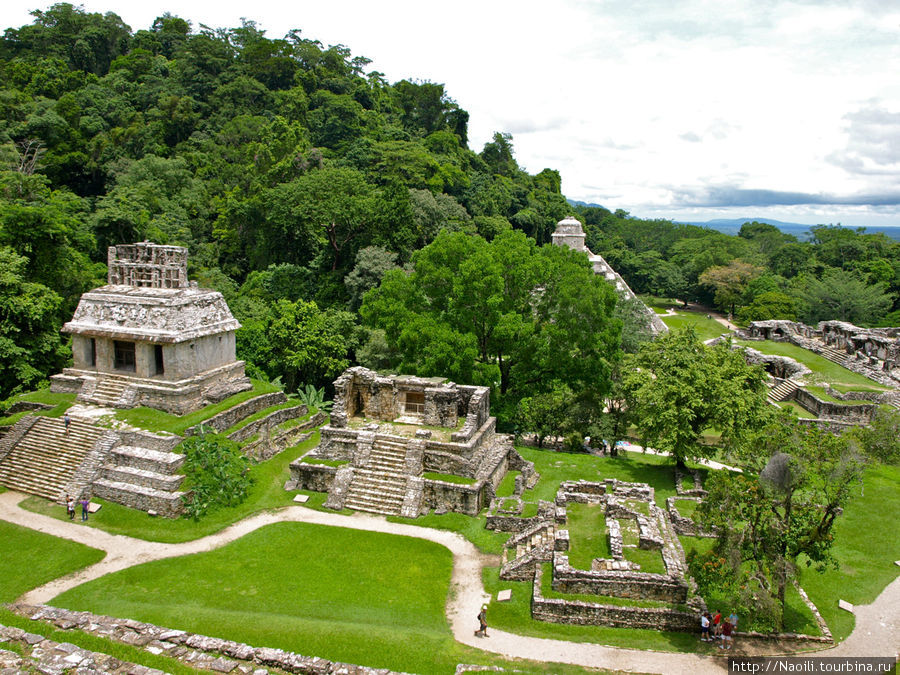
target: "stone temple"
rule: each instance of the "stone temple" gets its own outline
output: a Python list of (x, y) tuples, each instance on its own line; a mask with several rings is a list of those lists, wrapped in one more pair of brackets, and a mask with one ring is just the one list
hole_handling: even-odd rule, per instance
[(108, 284), (83, 294), (72, 320), (64, 325), (63, 332), (71, 334), (74, 365), (51, 378), (51, 391), (77, 393), (79, 401), (122, 408), (146, 406), (181, 415), (252, 387), (244, 372), (244, 362), (236, 359), (235, 332), (240, 326), (219, 292), (198, 287), (187, 279), (187, 249), (144, 242), (110, 247), (108, 251)]
[[(553, 245), (566, 246), (576, 251), (585, 252), (588, 256), (595, 274), (603, 275), (606, 280), (613, 285), (620, 296), (630, 299), (637, 299), (635, 294), (620, 275), (605, 261), (603, 257), (592, 252), (585, 246), (585, 235), (581, 224), (574, 216), (569, 216), (558, 222), (556, 229), (551, 236)], [(640, 305), (647, 317), (651, 333), (655, 336), (668, 331), (668, 327), (652, 310), (641, 302)]]
[(439, 513), (454, 511), (476, 516), (494, 498), (497, 488), (509, 470), (521, 471), (523, 481), (531, 488), (538, 477), (531, 462), (526, 462), (512, 446), (512, 438), (495, 432), (496, 421), (489, 409), (489, 388), (454, 384), (443, 378), (424, 378), (406, 375), (382, 375), (360, 366), (347, 369), (334, 383), (335, 395), (330, 424), (322, 427), (320, 444), (305, 456), (290, 464), (291, 478), (285, 489), (305, 489), (329, 493), (324, 506), (339, 510), (344, 508), (413, 518), (432, 509)]

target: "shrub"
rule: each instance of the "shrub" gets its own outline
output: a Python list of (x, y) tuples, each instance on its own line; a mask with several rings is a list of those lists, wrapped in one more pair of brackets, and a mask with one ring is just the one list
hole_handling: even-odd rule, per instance
[(185, 496), (185, 516), (198, 520), (209, 512), (221, 507), (233, 507), (243, 502), (253, 481), (248, 473), (250, 467), (248, 459), (241, 455), (238, 444), (220, 435), (202, 433), (185, 440), (180, 446), (186, 456), (184, 467), (187, 483), (191, 489)]

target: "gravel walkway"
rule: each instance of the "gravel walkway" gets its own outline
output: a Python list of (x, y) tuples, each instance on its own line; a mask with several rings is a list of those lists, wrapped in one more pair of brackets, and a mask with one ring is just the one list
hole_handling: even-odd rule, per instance
[[(0, 519), (97, 548), (108, 553), (101, 562), (26, 593), (20, 600), (33, 604), (46, 603), (65, 590), (112, 572), (153, 560), (210, 551), (266, 525), (282, 522), (301, 522), (417, 537), (441, 544), (453, 552), (454, 564), (447, 614), (456, 640), (473, 647), (511, 657), (647, 673), (680, 674), (694, 675), (727, 672), (725, 659), (715, 656), (636, 650), (521, 636), (490, 629), (488, 638), (475, 638), (476, 619), (480, 606), (489, 599), (482, 585), (481, 570), (484, 565), (497, 565), (496, 557), (483, 554), (465, 538), (452, 532), (388, 522), (382, 518), (358, 513), (350, 516), (322, 512), (296, 506), (254, 515), (210, 536), (184, 543), (172, 544), (149, 542), (59, 520), (20, 509), (17, 505), (26, 495), (10, 491), (0, 494)], [(822, 655), (885, 655), (896, 652), (900, 643), (900, 579), (896, 579), (871, 606), (859, 607), (857, 627), (844, 643)]]

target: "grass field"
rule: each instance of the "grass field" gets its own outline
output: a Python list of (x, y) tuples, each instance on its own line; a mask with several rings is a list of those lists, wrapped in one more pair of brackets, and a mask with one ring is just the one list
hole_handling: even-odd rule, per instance
[(746, 341), (740, 340), (736, 343), (770, 355), (787, 356), (807, 366), (814, 374), (813, 379), (838, 385), (839, 390), (850, 390), (857, 389), (882, 391), (886, 388), (863, 376), (853, 372), (810, 351), (787, 342), (763, 341)]
[(595, 558), (609, 558), (611, 554), (608, 545), (605, 518), (605, 506), (601, 504), (582, 504), (573, 502), (567, 505), (567, 520), (566, 524), (570, 537), (569, 560), (570, 565), (578, 569), (591, 570), (591, 561)]
[[(137, 619), (262, 646), (269, 646), (334, 660), (417, 673), (454, 673), (457, 663), (503, 664), (497, 657), (455, 643), (444, 610), (450, 584), (452, 554), (442, 546), (414, 538), (296, 523), (270, 525), (212, 552), (152, 562), (115, 573), (66, 592), (52, 601), (56, 605)], [(552, 665), (523, 664), (525, 672), (580, 672), (576, 669)]]
[(31, 411), (24, 411), (0, 418), (0, 426), (10, 426), (27, 414), (51, 417), (60, 417), (71, 406), (75, 399), (76, 394), (56, 393), (50, 392), (48, 388), (23, 394), (10, 398), (10, 403), (21, 401), (27, 401), (47, 404), (54, 407), (45, 410)]
[[(524, 499), (532, 501), (543, 500), (553, 501), (561, 481), (581, 479), (599, 481), (609, 477), (630, 482), (646, 482), (655, 488), (656, 504), (665, 508), (665, 498), (676, 495), (674, 477), (674, 462), (669, 458), (637, 452), (623, 452), (617, 457), (565, 453), (517, 446), (517, 449), (524, 458), (535, 463), (535, 468), (542, 477), (534, 489), (525, 491)], [(701, 469), (701, 475), (705, 476), (705, 469)]]
[(3, 553), (0, 557), (0, 602), (11, 602), (27, 591), (42, 585), (47, 582), (98, 562), (105, 557), (103, 552), (78, 543), (67, 541), (0, 520), (0, 537)]
[(690, 325), (695, 329), (700, 340), (705, 341), (730, 332), (727, 328), (713, 319), (707, 318), (706, 314), (699, 312), (691, 312), (679, 311), (676, 316), (665, 316), (661, 317), (664, 323), (672, 330), (678, 329)]
[[(0, 521), (0, 540), (2, 547), (0, 558), (0, 603), (12, 602), (27, 591), (100, 561), (105, 555), (102, 551), (12, 524)], [(52, 624), (23, 618), (0, 606), (0, 624), (25, 630), (59, 642), (73, 643), (83, 648), (109, 654), (119, 659), (155, 668), (177, 675), (189, 675), (197, 672), (173, 659), (152, 655), (134, 646), (117, 643), (79, 631), (58, 631)]]
[(855, 605), (870, 604), (900, 571), (893, 561), (900, 560), (900, 537), (896, 536), (898, 517), (900, 513), (900, 466), (873, 465), (866, 470), (863, 485), (855, 488), (854, 495), (835, 525), (833, 552), (839, 567), (820, 573), (801, 564), (801, 584), (818, 608), (836, 639), (844, 639), (852, 630), (854, 620), (851, 614), (838, 608), (838, 600), (843, 599)]

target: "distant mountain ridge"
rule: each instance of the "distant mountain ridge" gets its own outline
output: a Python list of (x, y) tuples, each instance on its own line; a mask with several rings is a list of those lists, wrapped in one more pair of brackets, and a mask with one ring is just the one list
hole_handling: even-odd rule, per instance
[[(815, 225), (781, 221), (763, 217), (744, 217), (742, 218), (716, 219), (705, 221), (695, 221), (671, 219), (672, 222), (710, 228), (729, 235), (737, 235), (742, 225), (747, 222), (756, 222), (769, 224), (775, 226), (784, 233), (793, 235), (802, 240), (808, 240), (810, 236), (810, 228)], [(865, 226), (865, 234), (882, 233), (895, 240), (900, 241), (900, 226)], [(597, 204), (574, 200), (568, 200), (570, 204), (577, 206), (607, 208)]]

